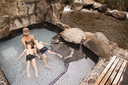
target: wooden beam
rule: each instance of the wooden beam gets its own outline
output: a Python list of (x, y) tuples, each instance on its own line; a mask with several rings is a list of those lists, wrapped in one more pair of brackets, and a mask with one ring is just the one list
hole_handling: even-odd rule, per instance
[(97, 79), (93, 85), (98, 85), (102, 79), (104, 75), (105, 75), (112, 64), (113, 62), (117, 57), (115, 56), (114, 55), (106, 67), (101, 74)]

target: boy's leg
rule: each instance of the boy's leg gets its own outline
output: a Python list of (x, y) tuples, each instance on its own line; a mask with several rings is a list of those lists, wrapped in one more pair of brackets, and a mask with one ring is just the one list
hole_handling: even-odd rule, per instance
[(41, 55), (43, 61), (45, 65), (44, 67), (50, 68), (49, 65), (48, 65), (46, 60), (47, 56), (45, 54), (45, 53)]
[(35, 70), (36, 76), (37, 78), (38, 76), (38, 70), (36, 65), (36, 61), (34, 57), (32, 60), (32, 63)]
[(27, 77), (31, 77), (30, 73), (29, 72), (30, 65), (30, 61), (27, 61)]
[(59, 56), (61, 58), (63, 57), (59, 54), (54, 52), (52, 52), (49, 50), (47, 50), (48, 53), (55, 54)]

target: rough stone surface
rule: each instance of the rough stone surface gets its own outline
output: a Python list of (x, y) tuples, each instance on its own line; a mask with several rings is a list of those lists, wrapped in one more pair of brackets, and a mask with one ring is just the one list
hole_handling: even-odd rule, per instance
[(116, 50), (115, 48), (112, 54), (112, 57), (114, 55), (118, 57), (120, 57), (128, 61), (128, 58), (127, 51), (124, 50), (120, 48), (116, 48)]
[(93, 6), (93, 10), (98, 10), (100, 7), (101, 6), (95, 5)]
[(90, 38), (84, 42), (83, 41), (83, 45), (89, 49), (93, 52), (100, 57), (110, 57), (111, 54), (110, 54), (116, 46), (107, 39), (104, 35), (105, 34), (103, 34), (99, 32), (96, 33)]
[(103, 4), (98, 10), (99, 12), (103, 12), (103, 13), (107, 11), (107, 4)]
[(105, 13), (105, 15), (110, 16), (112, 16), (112, 13), (111, 12), (107, 10)]
[(61, 35), (64, 39), (65, 40), (68, 42), (71, 42), (76, 44), (80, 44), (81, 42), (82, 41), (86, 39), (86, 36), (84, 32), (78, 28), (70, 28), (72, 29), (67, 29), (59, 34), (61, 34)]
[(86, 7), (91, 5), (92, 7), (94, 4), (94, 0), (82, 0), (83, 4), (82, 2), (83, 6), (85, 6)]
[(127, 17), (126, 13), (122, 11), (118, 11), (120, 12), (112, 12), (112, 16), (116, 18), (121, 20), (125, 20)]
[[(67, 25), (66, 25), (60, 22), (60, 19), (59, 21), (60, 17), (60, 13), (61, 14), (64, 7), (64, 6), (60, 5), (63, 4), (60, 0), (58, 3), (58, 1), (50, 3), (49, 3), (45, 0), (2, 0), (0, 3), (0, 18), (2, 18), (0, 22), (2, 23), (4, 22), (4, 24), (2, 25), (1, 23), (0, 30), (0, 38), (4, 37), (8, 35), (10, 31), (19, 29), (25, 27), (30, 26), (28, 25), (38, 24), (44, 21), (44, 22), (46, 21), (48, 22), (58, 26), (62, 29), (71, 28)], [(4, 19), (5, 18), (7, 18), (6, 21), (4, 21)], [(59, 24), (57, 25), (57, 22), (59, 22)], [(9, 17), (4, 17), (6, 16), (7, 16)], [(8, 25), (7, 23), (8, 21)], [(6, 27), (5, 25), (6, 23)]]
[(83, 6), (82, 4), (78, 3), (74, 3), (71, 7), (72, 10), (78, 11), (82, 10)]
[(0, 17), (0, 38), (8, 35), (9, 33), (9, 27), (10, 19), (8, 15), (4, 15)]
[(60, 22), (59, 15), (54, 4), (52, 4), (48, 9), (45, 19), (45, 21), (49, 22), (55, 25), (56, 25), (57, 22)]
[(93, 36), (95, 34), (90, 32), (85, 32), (86, 38), (86, 40)]
[(1, 69), (0, 70), (0, 85), (10, 85), (5, 76)]
[(95, 81), (96, 80), (91, 78), (88, 80), (88, 84), (90, 84), (91, 83), (92, 85)]
[(51, 49), (53, 51), (62, 55), (63, 57), (63, 58), (69, 55), (70, 55), (71, 51), (68, 46), (60, 43), (58, 44), (54, 44)]
[(71, 27), (63, 23), (59, 22), (58, 22), (55, 24), (63, 30), (71, 28)]

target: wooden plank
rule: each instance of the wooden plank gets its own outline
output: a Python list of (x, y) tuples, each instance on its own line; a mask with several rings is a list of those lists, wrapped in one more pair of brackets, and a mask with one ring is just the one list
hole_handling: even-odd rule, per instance
[(99, 85), (105, 85), (105, 84), (109, 77), (112, 73), (114, 69), (115, 69), (117, 64), (118, 64), (119, 58), (116, 58), (116, 59), (107, 73), (104, 77), (102, 81), (101, 81)]
[(109, 85), (113, 82), (116, 75), (119, 70), (119, 69), (121, 66), (123, 62), (123, 60), (121, 58), (119, 62), (117, 65), (112, 74), (109, 78), (106, 84), (107, 85)]
[(115, 79), (114, 80), (112, 85), (117, 85), (118, 82), (121, 76), (126, 65), (126, 62), (123, 62), (123, 63)]
[[(121, 79), (119, 80), (117, 85), (121, 85), (121, 84), (123, 80), (125, 71), (127, 66), (125, 66), (124, 70), (121, 76)], [(126, 63), (126, 65), (127, 65), (127, 64)]]
[(113, 57), (108, 64), (101, 74), (97, 79), (93, 85), (98, 85), (103, 77), (106, 73), (112, 64), (113, 62), (116, 58), (116, 56), (113, 56)]

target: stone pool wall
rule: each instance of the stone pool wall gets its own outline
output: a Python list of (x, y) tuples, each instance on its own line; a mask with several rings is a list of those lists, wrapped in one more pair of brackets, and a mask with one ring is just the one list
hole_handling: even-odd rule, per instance
[(5, 76), (1, 69), (0, 70), (0, 85), (10, 85)]
[(4, 0), (0, 1), (0, 38), (7, 37), (10, 32), (11, 31), (25, 27), (35, 24), (37, 24), (42, 23), (46, 21), (50, 23), (58, 26), (63, 29), (64, 27), (69, 28), (69, 26), (64, 24), (60, 22), (60, 19), (59, 19), (64, 7), (64, 5), (61, 5), (64, 3), (63, 0), (55, 0), (51, 2), (48, 1), (50, 0)]

